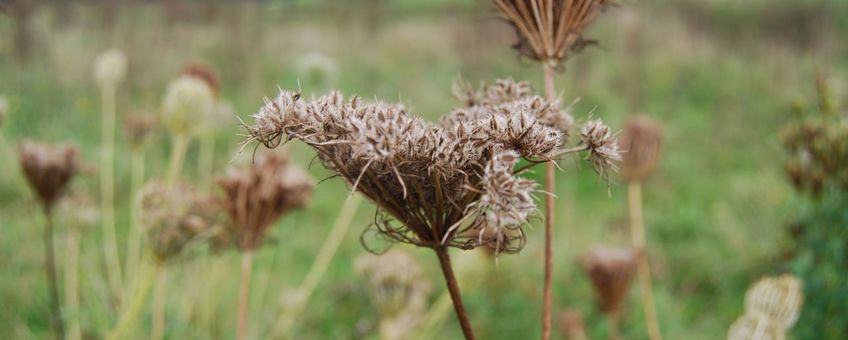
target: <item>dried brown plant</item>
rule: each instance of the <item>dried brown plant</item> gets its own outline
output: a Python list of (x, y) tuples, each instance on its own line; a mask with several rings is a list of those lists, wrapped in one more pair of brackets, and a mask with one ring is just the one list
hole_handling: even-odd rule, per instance
[(625, 179), (630, 182), (641, 182), (649, 176), (654, 170), (659, 162), (659, 158), (662, 146), (662, 128), (658, 123), (644, 116), (638, 116), (628, 120), (619, 139), (620, 147), (625, 151), (622, 155), (623, 160), (620, 172)]
[(531, 59), (558, 66), (573, 53), (577, 53), (585, 47), (597, 43), (593, 40), (587, 39), (583, 36), (584, 31), (604, 8), (613, 2), (609, 0), (493, 0), (493, 3), (515, 30), (518, 37), (518, 42), (512, 46), (522, 55)]
[(53, 145), (24, 141), (19, 146), (20, 160), (24, 174), (30, 186), (37, 195), (45, 209), (51, 209), (70, 181), (79, 170), (81, 166), (79, 152), (76, 147), (67, 145)]
[(618, 323), (622, 308), (632, 279), (636, 272), (638, 256), (637, 252), (628, 248), (618, 248), (598, 246), (589, 250), (583, 257), (583, 268), (590, 280), (599, 300), (601, 311), (609, 318), (611, 331), (611, 338), (618, 338)]

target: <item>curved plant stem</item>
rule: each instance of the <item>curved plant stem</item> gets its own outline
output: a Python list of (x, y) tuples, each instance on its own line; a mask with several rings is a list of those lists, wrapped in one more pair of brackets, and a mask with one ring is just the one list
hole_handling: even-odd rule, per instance
[(238, 307), (237, 313), (236, 338), (238, 340), (243, 340), (247, 338), (248, 328), (248, 315), (249, 297), (250, 279), (254, 254), (254, 250), (246, 250), (242, 252), (241, 273)]
[(209, 133), (200, 139), (200, 147), (198, 157), (198, 174), (199, 178), (203, 184), (202, 185), (206, 186), (212, 176), (214, 164), (215, 142), (214, 136)]
[(114, 204), (114, 157), (116, 108), (115, 103), (116, 89), (112, 87), (104, 87), (101, 89), (102, 111), (100, 172), (101, 184), (101, 212), (103, 236), (104, 257), (106, 261), (108, 280), (112, 297), (117, 299), (123, 291), (120, 260), (117, 245), (115, 227)]
[(44, 214), (47, 222), (44, 233), (45, 263), (45, 267), (48, 283), (51, 313), (51, 322), (56, 332), (57, 339), (65, 339), (65, 335), (64, 326), (62, 321), (60, 301), (58, 287), (58, 278), (56, 266), (54, 246), (53, 236), (54, 230), (54, 224), (51, 207), (44, 207)]
[[(545, 249), (544, 272), (543, 308), (542, 325), (542, 340), (548, 340), (551, 336), (552, 303), (553, 259), (553, 248), (552, 243), (553, 235), (554, 213), (555, 208), (553, 195), (555, 188), (555, 165), (553, 161), (546, 163), (545, 190), (548, 193), (545, 197)], [(544, 73), (545, 93), (547, 100), (551, 101), (555, 100), (555, 96), (554, 81), (555, 71), (550, 63), (544, 63)]]
[(123, 313), (120, 319), (113, 329), (109, 332), (105, 338), (107, 340), (113, 340), (124, 339), (126, 334), (136, 323), (147, 300), (147, 296), (154, 280), (156, 280), (162, 270), (162, 264), (157, 261), (152, 265), (147, 261), (141, 261), (138, 267), (140, 273), (136, 275), (137, 281), (132, 298)]
[(187, 149), (189, 138), (186, 134), (178, 134), (173, 137), (169, 166), (166, 179), (168, 183), (173, 183), (178, 178), (181, 171)]
[(162, 267), (161, 269), (157, 271), (156, 284), (153, 298), (152, 317), (151, 340), (160, 340), (164, 338), (166, 318), (167, 273), (167, 268)]
[(434, 249), (438, 257), (442, 271), (446, 281), (447, 288), (450, 294), (458, 320), (462, 329), (464, 335), (467, 340), (471, 340), (475, 339), (465, 308), (463, 304), (460, 291), (451, 263), (447, 248), (443, 247)]
[[(135, 199), (129, 199), (130, 220), (131, 226), (127, 238), (127, 255), (125, 267), (127, 275), (126, 295), (129, 299), (135, 288), (137, 271), (141, 254), (141, 250), (142, 230), (138, 223), (138, 214)], [(131, 180), (130, 197), (134, 198), (141, 188), (144, 182), (145, 162), (145, 157), (143, 148), (139, 147), (132, 150), (130, 163), (131, 171)]]
[(646, 326), (651, 340), (661, 340), (661, 335), (652, 292), (651, 271), (647, 251), (645, 231), (642, 210), (642, 206), (641, 183), (634, 181), (629, 183), (628, 190), (628, 199), (633, 247), (640, 254), (639, 259), (638, 274), (642, 296), (642, 302), (644, 311)]
[(65, 317), (69, 324), (67, 336), (68, 340), (79, 340), (82, 338), (79, 318), (80, 314), (79, 285), (79, 258), (80, 236), (77, 231), (70, 231), (67, 236), (67, 240), (65, 258), (65, 291), (65, 299), (66, 313)]
[(344, 206), (339, 214), (329, 235), (320, 249), (310, 269), (300, 287), (298, 291), (300, 298), (297, 305), (292, 307), (289, 311), (282, 313), (272, 332), (274, 338), (283, 338), (287, 336), (297, 317), (301, 310), (307, 303), (324, 274), (348, 231), (355, 213), (357, 210), (362, 200), (362, 196), (356, 195)]

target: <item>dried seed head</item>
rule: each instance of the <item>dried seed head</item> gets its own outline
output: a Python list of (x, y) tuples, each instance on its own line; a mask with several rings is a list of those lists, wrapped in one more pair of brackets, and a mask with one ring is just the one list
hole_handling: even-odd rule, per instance
[(187, 134), (196, 132), (196, 128), (210, 113), (214, 109), (215, 98), (212, 90), (205, 81), (195, 77), (184, 75), (170, 83), (164, 98), (162, 112), (162, 122), (176, 134)]
[(401, 314), (411, 312), (425, 312), (427, 298), (431, 290), (431, 286), (423, 272), (419, 263), (414, 257), (404, 251), (396, 250), (391, 250), (382, 255), (365, 254), (356, 259), (355, 264), (356, 271), (367, 277), (371, 297), (382, 319), (393, 319)]
[(77, 233), (96, 225), (100, 219), (100, 209), (97, 204), (89, 195), (77, 192), (74, 192), (59, 201), (57, 207), (58, 213), (64, 224), (69, 226)]
[(183, 70), (182, 74), (188, 76), (197, 78), (205, 82), (209, 87), (212, 91), (216, 98), (220, 93), (220, 83), (219, 78), (216, 72), (210, 67), (206, 65), (199, 63), (193, 63), (186, 66)]
[(763, 278), (751, 287), (746, 294), (745, 301), (746, 314), (753, 315), (762, 316), (781, 326), (783, 329), (787, 330), (793, 326), (798, 319), (800, 312), (800, 308), (803, 301), (803, 294), (800, 280), (791, 275), (786, 274), (779, 277), (773, 278)]
[(589, 277), (599, 299), (602, 312), (608, 315), (619, 315), (631, 281), (637, 267), (637, 254), (634, 250), (625, 248), (595, 247), (588, 251), (583, 258), (583, 269)]
[(556, 0), (552, 1), (532, 0), (493, 0), (494, 4), (504, 17), (514, 28), (518, 37), (518, 42), (513, 46), (521, 55), (531, 59), (558, 65), (572, 54), (581, 51), (584, 47), (596, 43), (583, 37), (583, 31), (611, 1), (607, 0), (578, 0), (568, 1)]
[(145, 231), (151, 249), (159, 261), (165, 261), (173, 258), (187, 251), (193, 245), (198, 245), (220, 233), (224, 226), (220, 214), (220, 208), (212, 198), (207, 195), (200, 194), (189, 184), (181, 182), (170, 185), (154, 180), (145, 185), (138, 195), (140, 224)]
[(584, 145), (589, 151), (588, 159), (592, 164), (596, 172), (603, 179), (608, 180), (610, 171), (616, 171), (617, 167), (616, 163), (622, 160), (619, 150), (618, 142), (609, 129), (602, 121), (597, 119), (588, 121), (581, 130), (581, 145)]
[(80, 168), (79, 152), (76, 147), (65, 145), (57, 145), (43, 144), (27, 141), (23, 141), (19, 146), (20, 160), (24, 174), (31, 188), (35, 191), (45, 208), (50, 209), (65, 189), (70, 181)]
[(8, 101), (6, 97), (2, 96), (0, 96), (0, 128), (2, 128), (6, 119), (6, 118), (10, 111), (10, 106)]
[(231, 231), (238, 241), (238, 246), (243, 250), (251, 250), (256, 248), (260, 245), (267, 230), (274, 223), (283, 215), (295, 209), (305, 207), (310, 197), (314, 183), (307, 173), (302, 169), (290, 164), (288, 158), (280, 154), (268, 152), (260, 155), (251, 167), (240, 169), (230, 169), (226, 176), (217, 181), (224, 194), (222, 202), (231, 220)]
[(786, 332), (777, 324), (766, 318), (747, 314), (738, 318), (730, 327), (727, 338), (729, 340), (782, 340), (786, 339)]
[(659, 155), (661, 150), (662, 138), (662, 130), (658, 123), (646, 117), (635, 117), (627, 122), (619, 140), (620, 145), (623, 150), (622, 159), (621, 175), (630, 182), (638, 182), (642, 181), (652, 173), (659, 161)]
[(114, 89), (122, 82), (126, 75), (127, 69), (127, 59), (123, 52), (116, 49), (112, 49), (98, 55), (95, 62), (94, 77), (96, 81), (101, 88), (109, 88)]
[(125, 116), (124, 121), (124, 133), (132, 148), (139, 148), (144, 145), (150, 133), (155, 129), (157, 122), (155, 115), (148, 113), (130, 113)]

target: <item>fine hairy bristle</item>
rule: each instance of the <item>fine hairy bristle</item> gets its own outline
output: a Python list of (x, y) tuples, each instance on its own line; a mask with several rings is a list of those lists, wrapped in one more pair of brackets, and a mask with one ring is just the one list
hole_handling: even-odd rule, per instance
[(23, 141), (19, 146), (20, 162), (25, 176), (29, 184), (46, 208), (50, 209), (79, 170), (81, 165), (79, 153), (77, 147), (66, 145), (54, 145)]

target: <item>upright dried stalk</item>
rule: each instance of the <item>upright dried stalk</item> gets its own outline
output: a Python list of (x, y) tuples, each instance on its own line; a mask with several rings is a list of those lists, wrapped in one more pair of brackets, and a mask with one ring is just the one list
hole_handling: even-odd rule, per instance
[(68, 340), (82, 340), (82, 332), (80, 320), (79, 259), (81, 237), (83, 232), (98, 223), (99, 215), (99, 208), (86, 195), (77, 194), (65, 199), (58, 205), (60, 218), (68, 224), (69, 229), (66, 233), (66, 244), (64, 252), (64, 283), (65, 319), (68, 325), (67, 336)]
[[(126, 115), (124, 122), (124, 133), (128, 140), (131, 147), (130, 164), (130, 197), (136, 197), (144, 184), (145, 176), (145, 146), (147, 138), (156, 124), (154, 115), (141, 113)], [(135, 199), (129, 200), (130, 222), (131, 226), (127, 233), (127, 255), (125, 269), (127, 274), (126, 299), (130, 298), (135, 289), (136, 277), (141, 254), (141, 243), (143, 232), (139, 223), (138, 205)]]

